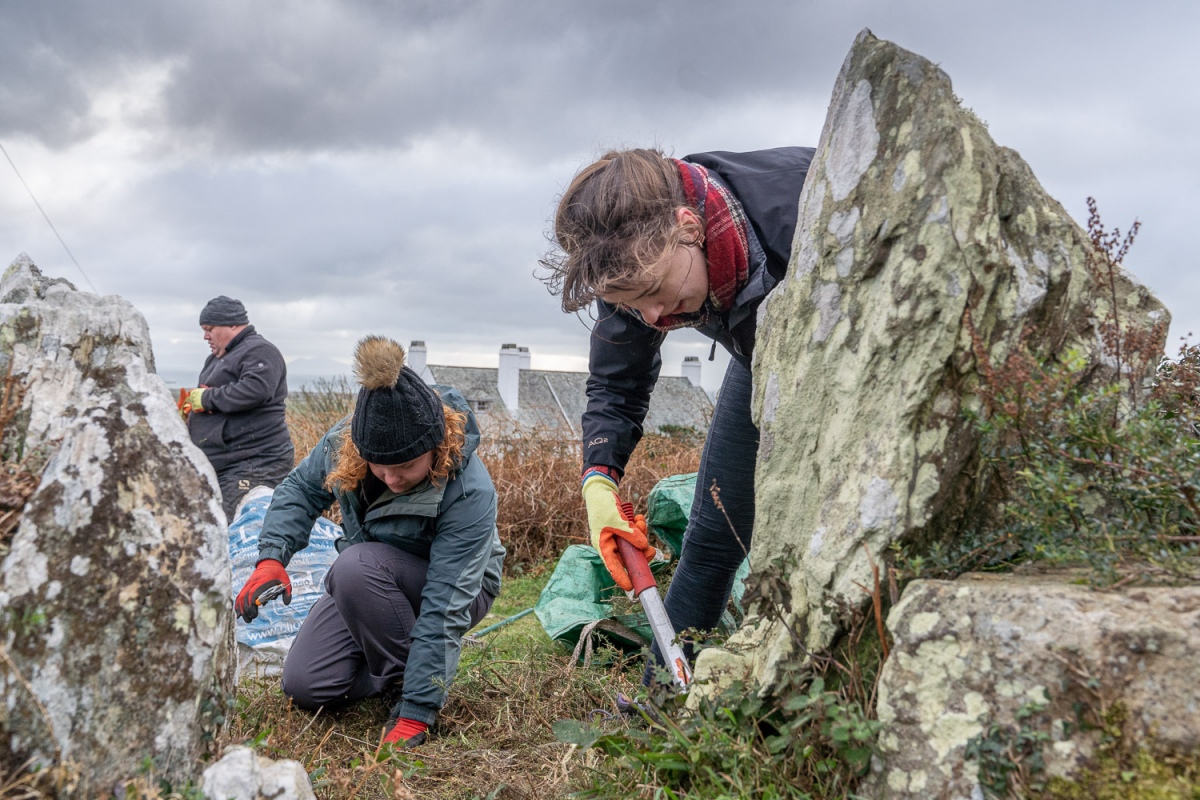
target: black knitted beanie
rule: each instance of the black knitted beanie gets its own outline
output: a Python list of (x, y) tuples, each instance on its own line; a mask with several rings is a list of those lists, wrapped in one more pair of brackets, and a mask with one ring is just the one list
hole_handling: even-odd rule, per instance
[(393, 465), (407, 462), (435, 448), (445, 438), (445, 420), (441, 399), (416, 373), (405, 365), (405, 352), (399, 343), (387, 338), (373, 335), (362, 338), (355, 349), (354, 375), (361, 384), (351, 422), (352, 442), (367, 462), (382, 465)]
[(243, 304), (238, 300), (222, 295), (210, 300), (201, 312), (199, 320), (199, 325), (226, 326), (248, 325), (249, 321), (247, 312)]

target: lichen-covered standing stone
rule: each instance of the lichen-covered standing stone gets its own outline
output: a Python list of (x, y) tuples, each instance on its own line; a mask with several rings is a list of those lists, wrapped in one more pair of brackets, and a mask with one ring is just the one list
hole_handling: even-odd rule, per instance
[(143, 316), (122, 298), (77, 292), (69, 282), (45, 278), (26, 256), (20, 256), (0, 281), (0, 373), (12, 375), (10, 401), (23, 391), (20, 409), (3, 433), (6, 460), (26, 458), (43, 467), (38, 488), (28, 500), (0, 568), (0, 756), (15, 766), (28, 758), (41, 765), (64, 765), (78, 772), (77, 796), (99, 796), (152, 761), (156, 774), (179, 786), (196, 776), (199, 758), (225, 715), (235, 679), (229, 559), (214, 472), (190, 440), (163, 381), (155, 374), (148, 330)]
[[(1093, 380), (1112, 377), (1117, 360), (1101, 334), (1114, 309), (1122, 325), (1155, 343), (1134, 370), (1153, 368), (1170, 318), (1161, 303), (1128, 273), (1119, 270), (1111, 287), (1099, 285), (1086, 266), (1089, 237), (1042, 188), (1016, 152), (995, 145), (982, 122), (956, 99), (947, 75), (928, 60), (862, 32), (839, 73), (819, 145), (805, 184), (789, 274), (762, 306), (754, 364), (754, 412), (761, 431), (751, 563), (759, 571), (782, 555), (791, 554), (789, 625), (809, 649), (825, 648), (836, 633), (830, 601), (837, 596), (859, 604), (873, 581), (871, 564), (884, 565), (891, 545), (902, 538), (952, 536), (972, 489), (969, 467), (978, 456), (978, 432), (964, 411), (979, 410), (979, 366), (972, 339), (999, 365), (1024, 339), (1030, 350), (1048, 358), (1075, 349)], [(771, 685), (780, 662), (798, 657), (783, 624), (745, 626), (727, 649), (702, 652), (696, 671), (700, 680), (727, 671)]]

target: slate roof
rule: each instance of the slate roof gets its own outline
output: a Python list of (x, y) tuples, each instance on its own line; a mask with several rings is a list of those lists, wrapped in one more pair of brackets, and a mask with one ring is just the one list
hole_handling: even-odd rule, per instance
[[(528, 369), (521, 369), (519, 377), (519, 385), (517, 422), (522, 426), (535, 426), (561, 429), (564, 435), (580, 436), (580, 421), (586, 406), (586, 373)], [(690, 428), (702, 433), (707, 430), (713, 406), (706, 392), (683, 376), (660, 376), (652, 396), (649, 412), (644, 426), (646, 431), (655, 432), (666, 426)], [(475, 410), (481, 425), (486, 425), (490, 417), (512, 417), (501, 396), (497, 384), (499, 370), (494, 368), (440, 366), (429, 364), (427, 368), (435, 383), (451, 386), (459, 390)]]
[(479, 417), (504, 407), (497, 385), (497, 368), (490, 368), (428, 365), (426, 369), (428, 376), (423, 375), (428, 382), (449, 386), (459, 390), (469, 403)]

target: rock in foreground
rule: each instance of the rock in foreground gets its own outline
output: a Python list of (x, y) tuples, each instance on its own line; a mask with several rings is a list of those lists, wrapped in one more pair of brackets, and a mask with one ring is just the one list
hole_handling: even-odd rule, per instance
[(222, 721), (235, 685), (229, 560), (214, 474), (200, 451), (193, 446), (162, 380), (155, 374), (147, 326), (141, 314), (124, 300), (78, 292), (67, 281), (46, 279), (26, 256), (21, 256), (0, 280), (0, 368), (9, 376), (3, 446), (6, 463), (36, 467), (40, 482), (25, 504), (0, 570), (0, 755), (12, 768), (31, 757), (35, 765), (60, 765), (77, 776), (76, 796), (98, 796), (153, 762), (156, 774), (179, 786), (194, 777), (200, 755)]
[(1097, 755), (1101, 739), (1118, 730), (1121, 741), (1140, 744), (1161, 756), (1188, 756), (1200, 752), (1200, 672), (1195, 658), (1200, 649), (1200, 587), (1141, 589), (1101, 593), (1051, 577), (1021, 579), (1009, 576), (967, 576), (957, 581), (915, 581), (887, 618), (896, 645), (881, 674), (877, 715), (884, 726), (865, 797), (925, 800), (981, 797), (978, 759), (967, 758), (966, 745), (975, 737), (989, 738), (1001, 751), (1013, 745), (1021, 732), (1047, 736), (1039, 748), (1045, 767), (1029, 777), (1076, 776)]
[(248, 747), (235, 746), (228, 749), (220, 761), (205, 770), (202, 777), (201, 786), (204, 796), (210, 800), (316, 800), (309, 777), (302, 764), (293, 760), (275, 761), (259, 755)]

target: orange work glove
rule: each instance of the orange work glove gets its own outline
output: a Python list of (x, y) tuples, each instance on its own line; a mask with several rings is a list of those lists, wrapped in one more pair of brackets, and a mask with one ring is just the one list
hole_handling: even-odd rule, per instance
[(202, 399), (204, 391), (208, 388), (203, 386), (190, 391), (185, 402), (190, 408), (191, 412), (203, 412), (207, 411), (203, 405)]
[(650, 559), (656, 556), (656, 548), (649, 544), (644, 516), (634, 515), (631, 504), (622, 502), (616, 492), (616, 483), (608, 476), (600, 472), (589, 472), (584, 475), (582, 491), (588, 515), (591, 545), (598, 551), (615, 583), (624, 591), (631, 591), (633, 587), (632, 581), (619, 555), (616, 537), (626, 539)]
[(235, 602), (235, 612), (247, 623), (251, 622), (258, 616), (261, 596), (276, 586), (283, 585), (283, 600), (286, 606), (290, 604), (292, 597), (290, 579), (282, 563), (273, 559), (264, 559), (257, 564), (255, 570), (240, 591)]
[(181, 418), (186, 422), (192, 410), (191, 406), (188, 402), (188, 397), (191, 390), (185, 388), (181, 388), (177, 405)]

